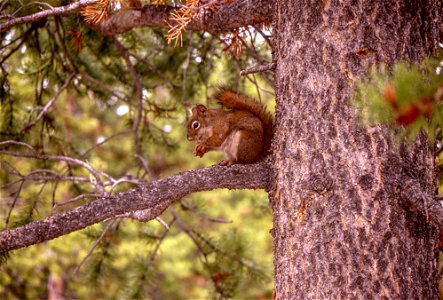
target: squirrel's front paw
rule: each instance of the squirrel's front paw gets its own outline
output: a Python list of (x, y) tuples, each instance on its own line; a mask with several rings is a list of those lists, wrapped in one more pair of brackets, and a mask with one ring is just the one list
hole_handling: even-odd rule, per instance
[(195, 148), (194, 154), (199, 157), (203, 157), (204, 155), (207, 151), (206, 147), (204, 146), (206, 145), (201, 144), (197, 144)]

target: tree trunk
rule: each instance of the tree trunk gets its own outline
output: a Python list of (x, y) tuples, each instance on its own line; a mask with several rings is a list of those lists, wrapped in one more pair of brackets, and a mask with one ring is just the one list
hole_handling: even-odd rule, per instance
[(382, 63), (391, 64), (402, 59), (416, 61), (435, 52), (438, 39), (440, 0), (406, 1), (327, 0), (321, 1), (277, 0), (275, 19), (276, 101), (276, 131), (273, 149), (275, 180), (270, 194), (274, 218), (273, 235), (276, 299), (437, 299), (437, 278), (438, 230), (423, 213), (411, 211), (404, 206), (404, 196), (412, 186), (421, 188), (423, 193), (434, 196), (436, 189), (432, 149), (423, 135), (413, 143), (399, 145), (398, 140), (384, 127), (363, 128), (357, 123), (357, 111), (349, 105), (355, 80), (362, 77), (372, 65)]

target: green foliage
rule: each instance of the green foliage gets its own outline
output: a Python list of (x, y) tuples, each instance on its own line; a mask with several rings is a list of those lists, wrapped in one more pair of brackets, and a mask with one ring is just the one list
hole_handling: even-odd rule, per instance
[(443, 94), (443, 73), (441, 70), (440, 62), (443, 58), (443, 54), (437, 59), (431, 59), (425, 60), (421, 65), (412, 65), (406, 62), (402, 62), (395, 65), (391, 68), (384, 67), (379, 69), (373, 69), (367, 80), (357, 83), (354, 102), (359, 109), (362, 121), (372, 125), (380, 123), (404, 127), (408, 136), (412, 138), (422, 129), (427, 132), (431, 140), (435, 139), (437, 129), (442, 128), (443, 122), (443, 116), (441, 99)]
[(4, 253), (0, 253), (0, 266), (6, 262), (9, 257), (9, 253), (7, 252), (2, 252)]
[[(265, 102), (270, 102), (273, 96), (266, 93), (257, 94), (257, 83), (269, 89), (273, 81), (270, 75), (239, 77), (239, 69), (258, 64), (246, 51), (238, 59), (222, 50), (226, 47), (217, 37), (204, 33), (185, 33), (182, 48), (167, 46), (164, 30), (143, 28), (115, 37), (106, 37), (88, 27), (77, 12), (67, 15), (47, 18), (37, 23), (20, 25), (1, 33), (0, 48), (0, 142), (8, 142), (0, 146), (0, 230), (21, 225), (75, 208), (95, 199), (97, 178), (81, 164), (56, 158), (63, 157), (83, 162), (96, 170), (107, 194), (113, 194), (146, 182), (193, 168), (212, 165), (222, 156), (218, 153), (210, 153), (201, 159), (193, 156), (193, 145), (186, 140), (186, 113), (193, 104), (207, 102), (214, 85), (225, 84), (241, 89)], [(48, 299), (48, 285), (53, 279), (64, 283), (63, 296), (67, 299), (198, 299), (235, 297), (248, 298), (270, 298), (272, 294), (272, 250), (269, 232), (271, 217), (265, 193), (219, 190), (188, 196), (161, 216), (163, 221), (139, 222), (126, 218), (110, 220), (46, 243), (15, 251), (0, 257), (0, 299)], [(24, 15), (38, 11), (46, 5), (11, 0), (4, 12)], [(251, 48), (255, 56), (270, 60), (270, 46), (261, 41)], [(64, 5), (67, 1), (44, 1), (52, 6)], [(140, 80), (141, 92), (134, 83)], [(136, 74), (130, 72), (130, 64)]]
[[(439, 170), (442, 170), (441, 162), (443, 158), (443, 137), (442, 133), (443, 125), (443, 51), (435, 58), (428, 58), (420, 64), (412, 65), (407, 62), (401, 62), (390, 68), (384, 67), (372, 70), (368, 78), (356, 84), (356, 88), (353, 103), (359, 109), (361, 121), (370, 125), (383, 124), (391, 127), (400, 138), (405, 136), (413, 140), (419, 132), (425, 132), (435, 151), (435, 162)], [(439, 194), (441, 194), (443, 186), (443, 174), (438, 171)]]

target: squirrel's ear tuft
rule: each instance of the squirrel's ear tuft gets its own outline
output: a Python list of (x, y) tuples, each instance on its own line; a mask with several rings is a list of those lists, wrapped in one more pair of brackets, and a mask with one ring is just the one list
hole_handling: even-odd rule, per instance
[(205, 113), (207, 111), (207, 107), (201, 104), (199, 104), (195, 106), (192, 110), (193, 114), (194, 112), (201, 113)]

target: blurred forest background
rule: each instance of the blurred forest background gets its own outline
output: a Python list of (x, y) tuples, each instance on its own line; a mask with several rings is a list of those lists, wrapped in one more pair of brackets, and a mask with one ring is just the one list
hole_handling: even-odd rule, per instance
[[(253, 65), (271, 61), (268, 27), (250, 27), (241, 32), (220, 36), (197, 32), (186, 32), (179, 46), (166, 40), (167, 30), (144, 28), (113, 37), (96, 33), (78, 11), (67, 15), (45, 18), (38, 22), (16, 26), (1, 32), (0, 57), (0, 113), (0, 212), (1, 216), (0, 229), (11, 228), (83, 205), (102, 193), (109, 195), (149, 181), (187, 170), (211, 165), (218, 162), (222, 154), (210, 153), (201, 159), (193, 156), (193, 144), (186, 140), (186, 116), (192, 105), (201, 103), (218, 106), (210, 100), (215, 88), (220, 85), (230, 86), (263, 101), (272, 111), (272, 73), (240, 77), (239, 71)], [(175, 299), (236, 297), (258, 299), (271, 298), (273, 285), (271, 236), (272, 218), (265, 192), (216, 190), (186, 197), (169, 209), (157, 221), (143, 222), (134, 216), (116, 218), (46, 243), (11, 252), (0, 267), (0, 299), (42, 299), (52, 295), (60, 295), (68, 299)], [(27, 15), (55, 6), (66, 5), (67, 1), (52, 0), (43, 2), (25, 1), (0, 1), (2, 14)], [(172, 0), (161, 3), (173, 5)]]

